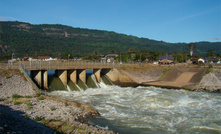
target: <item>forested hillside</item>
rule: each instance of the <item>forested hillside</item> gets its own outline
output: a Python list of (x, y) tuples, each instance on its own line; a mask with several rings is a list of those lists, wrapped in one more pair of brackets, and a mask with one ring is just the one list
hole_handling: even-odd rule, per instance
[[(80, 28), (75, 28), (68, 26), (57, 24), (49, 24), (33, 25), (28, 23), (20, 22), (12, 22), (0, 21), (0, 56), (10, 55), (13, 53), (17, 56), (33, 56), (44, 55), (55, 56), (62, 55), (67, 53), (76, 54), (82, 54), (91, 53), (104, 54), (112, 52), (126, 52), (129, 48), (133, 47), (137, 51), (144, 50), (152, 52), (152, 51), (170, 53), (175, 51), (178, 52), (182, 52), (187, 51), (187, 43), (167, 43), (167, 42), (151, 40), (146, 38), (140, 38), (133, 36), (107, 31), (86, 29)], [(208, 50), (214, 50), (215, 53), (220, 53), (221, 49), (221, 42), (196, 42), (196, 49), (197, 47), (196, 53), (199, 55), (206, 55)]]

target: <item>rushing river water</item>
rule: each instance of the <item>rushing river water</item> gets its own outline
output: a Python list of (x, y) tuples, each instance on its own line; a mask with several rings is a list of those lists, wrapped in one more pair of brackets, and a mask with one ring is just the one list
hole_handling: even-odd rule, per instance
[(161, 134), (168, 133), (198, 133), (202, 134), (215, 133), (221, 133), (221, 93), (194, 92), (183, 90), (177, 90), (160, 88), (152, 87), (140, 87), (134, 88), (130, 87), (124, 88), (116, 86), (107, 86), (103, 84), (101, 87), (103, 88), (91, 88), (84, 91), (54, 91), (50, 94), (66, 100), (81, 102), (81, 103), (90, 104), (96, 108), (100, 113), (102, 117), (96, 117), (90, 121), (102, 127), (106, 127), (117, 132), (126, 134), (133, 133), (157, 133)]

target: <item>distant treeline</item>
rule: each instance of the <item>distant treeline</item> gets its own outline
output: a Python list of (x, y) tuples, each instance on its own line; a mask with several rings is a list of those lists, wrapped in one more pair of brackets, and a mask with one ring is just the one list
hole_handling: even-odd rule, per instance
[[(57, 24), (50, 24), (33, 25), (29, 23), (20, 22), (16, 21), (0, 21), (0, 56), (12, 55), (13, 52), (16, 57), (27, 56), (41, 56), (39, 55), (58, 57), (64, 56), (68, 54), (77, 55), (93, 54), (95, 53), (98, 55), (110, 53), (116, 53), (127, 52), (131, 47), (136, 51), (160, 52), (167, 53), (182, 53), (187, 52), (187, 43), (168, 43), (163, 41), (159, 41), (153, 40), (146, 38), (139, 38), (134, 36), (116, 33), (114, 32), (99, 30), (95, 30), (79, 28), (75, 28), (68, 26)], [(195, 42), (196, 46), (196, 50), (195, 54), (202, 56), (205, 56), (209, 50), (213, 50), (215, 54), (216, 53), (221, 53), (221, 42)]]

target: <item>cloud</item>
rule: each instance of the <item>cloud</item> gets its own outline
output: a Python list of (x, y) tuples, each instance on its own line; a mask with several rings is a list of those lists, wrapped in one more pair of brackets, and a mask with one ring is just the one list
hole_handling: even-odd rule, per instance
[(19, 20), (12, 17), (10, 17), (0, 16), (0, 21), (14, 21)]
[(207, 13), (205, 12), (201, 12), (199, 13), (198, 13), (187, 16), (180, 18), (177, 20), (176, 21), (178, 22), (186, 20), (200, 16), (204, 15), (205, 14)]
[(203, 11), (188, 15), (177, 19), (172, 21), (171, 23), (175, 23), (180, 22), (194, 18), (208, 14), (209, 14), (218, 10), (219, 10), (219, 6), (217, 6), (212, 8), (211, 8)]
[(216, 37), (212, 39), (216, 40), (221, 40), (221, 38), (219, 37)]

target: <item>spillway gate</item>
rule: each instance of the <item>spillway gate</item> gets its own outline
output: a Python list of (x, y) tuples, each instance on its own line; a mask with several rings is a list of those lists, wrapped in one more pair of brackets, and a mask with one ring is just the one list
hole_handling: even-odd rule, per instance
[[(67, 88), (68, 82), (68, 80), (70, 80), (75, 84), (77, 84), (77, 81), (80, 80), (81, 80), (85, 85), (87, 80), (86, 71), (88, 69), (56, 69), (55, 72), (55, 76), (59, 78), (63, 85)], [(48, 71), (50, 70), (29, 70), (30, 72), (30, 76), (33, 81), (37, 84), (40, 89), (48, 90), (49, 88), (49, 84)], [(110, 71), (112, 69), (110, 68), (94, 68), (89, 70), (92, 71), (95, 77), (97, 82), (100, 83), (101, 81), (101, 74), (104, 75)]]

